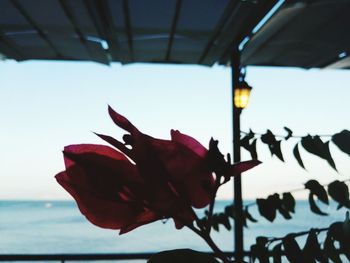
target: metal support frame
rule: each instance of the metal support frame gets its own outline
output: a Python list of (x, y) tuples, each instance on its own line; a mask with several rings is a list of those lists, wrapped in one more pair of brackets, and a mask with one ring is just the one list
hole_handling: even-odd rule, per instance
[[(234, 198), (235, 218), (234, 233), (235, 255), (236, 255), (235, 260), (242, 263), (244, 255), (243, 230), (243, 206), (242, 195), (241, 174), (236, 174), (234, 177)], [(239, 81), (240, 65), (239, 50), (238, 52), (238, 48), (231, 56), (232, 97), (233, 119), (233, 159), (235, 163), (241, 161), (240, 146), (240, 119), (241, 109), (236, 108), (234, 104), (234, 94), (235, 89), (238, 85)]]

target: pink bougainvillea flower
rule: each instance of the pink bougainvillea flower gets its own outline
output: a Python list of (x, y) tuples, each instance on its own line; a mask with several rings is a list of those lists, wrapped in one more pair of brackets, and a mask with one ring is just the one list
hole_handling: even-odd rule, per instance
[(143, 195), (145, 195), (143, 181), (134, 165), (121, 153), (107, 146), (86, 144), (66, 146), (64, 150), (64, 155), (66, 170), (56, 175), (56, 179), (61, 186), (71, 194), (76, 201), (81, 212), (90, 221), (94, 224), (103, 228), (120, 229), (125, 232), (123, 229), (129, 229), (131, 224), (135, 225), (148, 223), (160, 219), (160, 215), (147, 208), (144, 204)]
[(64, 155), (66, 170), (56, 176), (57, 181), (71, 194), (76, 201), (81, 212), (94, 224), (105, 228), (120, 229), (120, 233), (125, 233), (139, 226), (164, 218), (173, 218), (177, 228), (191, 224), (196, 218), (192, 207), (201, 208), (206, 207), (215, 196), (215, 179), (213, 172), (230, 177), (256, 166), (261, 162), (253, 161), (232, 165), (225, 161), (223, 157), (216, 147), (206, 148), (193, 138), (178, 131), (171, 130), (171, 140), (156, 139), (140, 132), (130, 121), (109, 107), (109, 113), (113, 121), (120, 127), (129, 133), (123, 136), (124, 142), (119, 141), (110, 136), (97, 134), (101, 138), (116, 148), (117, 150), (107, 146), (86, 144), (66, 146), (64, 150)]

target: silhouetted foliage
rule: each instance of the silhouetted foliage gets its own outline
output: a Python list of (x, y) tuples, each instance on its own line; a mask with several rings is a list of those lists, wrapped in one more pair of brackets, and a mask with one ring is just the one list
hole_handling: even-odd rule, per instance
[[(253, 263), (257, 258), (260, 262), (270, 262), (268, 258), (272, 257), (274, 263), (282, 262), (282, 257), (285, 256), (290, 263), (311, 262), (329, 262), (329, 260), (336, 263), (341, 263), (342, 261), (340, 257), (341, 254), (345, 255), (350, 261), (350, 227), (349, 212), (347, 212), (345, 222), (336, 222), (330, 225), (328, 228), (318, 229), (313, 228), (308, 231), (287, 234), (286, 236), (277, 238), (275, 237), (262, 237), (260, 236), (256, 238), (256, 243), (251, 246), (251, 250), (253, 257)], [(306, 241), (302, 250), (296, 239), (296, 238), (307, 235)], [(318, 234), (327, 231), (324, 242), (319, 242), (318, 238)], [(275, 246), (271, 245), (277, 243)]]
[[(270, 195), (266, 198), (257, 198), (255, 202), (246, 205), (243, 210), (243, 221), (246, 228), (247, 226), (247, 220), (255, 224), (258, 220), (249, 213), (248, 208), (253, 205), (257, 205), (259, 214), (270, 222), (273, 222), (279, 213), (284, 218), (288, 220), (292, 218), (295, 211), (296, 202), (292, 192), (286, 192), (281, 194), (275, 193)], [(329, 205), (329, 196), (338, 204), (337, 210), (343, 207), (350, 208), (350, 204), (349, 189), (345, 182), (336, 180), (326, 185), (329, 191), (326, 191), (326, 187), (315, 180), (309, 180), (304, 184), (305, 188), (297, 189), (295, 190), (304, 190), (309, 191), (309, 197), (308, 199), (310, 211), (321, 216), (329, 215), (322, 211), (317, 205), (315, 198), (316, 198), (325, 205)], [(236, 214), (234, 210), (234, 205), (232, 204), (226, 206), (223, 213), (213, 213), (213, 229), (217, 231), (219, 230), (219, 224), (223, 225), (227, 229), (229, 229), (227, 219), (235, 219)], [(208, 217), (206, 216), (200, 220), (205, 223)], [(205, 214), (209, 214), (207, 210)]]
[[(331, 138), (331, 140), (324, 142), (320, 137), (327, 137), (318, 135), (294, 136), (292, 130), (286, 127), (283, 128), (287, 133), (287, 135), (276, 135), (270, 130), (268, 130), (263, 134), (254, 133), (251, 129), (248, 133), (241, 132), (245, 135), (241, 139), (241, 147), (248, 151), (253, 159), (257, 159), (258, 157), (256, 146), (256, 143), (258, 139), (268, 146), (272, 156), (276, 155), (281, 161), (285, 161), (281, 149), (281, 142), (289, 140), (291, 138), (295, 138), (299, 140), (295, 145), (293, 149), (293, 154), (299, 165), (304, 169), (306, 169), (300, 153), (299, 144), (309, 153), (319, 157), (327, 161), (332, 168), (337, 171), (336, 165), (331, 154), (329, 147), (332, 141), (340, 150), (349, 155), (350, 155), (350, 131), (344, 130), (336, 134), (327, 136)], [(280, 140), (276, 139), (280, 137)]]

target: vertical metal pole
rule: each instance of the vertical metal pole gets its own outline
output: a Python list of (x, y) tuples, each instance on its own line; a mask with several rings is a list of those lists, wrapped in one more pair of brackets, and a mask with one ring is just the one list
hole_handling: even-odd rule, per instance
[[(235, 230), (234, 234), (235, 252), (236, 257), (234, 258), (238, 262), (243, 262), (244, 249), (243, 238), (243, 210), (242, 193), (241, 178), (241, 174), (236, 174), (234, 177), (234, 197), (235, 219)], [(240, 147), (240, 117), (241, 109), (236, 108), (234, 104), (234, 91), (237, 86), (239, 82), (239, 70), (240, 62), (239, 55), (238, 51), (233, 53), (231, 59), (232, 86), (232, 94), (233, 116), (233, 152), (234, 162), (241, 162)]]

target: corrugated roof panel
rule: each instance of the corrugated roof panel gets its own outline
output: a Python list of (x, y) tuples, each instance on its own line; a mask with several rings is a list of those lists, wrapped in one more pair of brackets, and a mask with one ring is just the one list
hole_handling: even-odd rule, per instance
[(51, 40), (55, 43), (55, 47), (63, 53), (64, 57), (68, 59), (79, 60), (90, 60), (92, 59), (88, 52), (87, 48), (83, 47), (82, 46), (81, 42), (79, 41), (78, 37), (73, 36), (71, 37), (65, 37), (55, 36), (55, 35), (50, 37)]
[[(176, 0), (170, 0), (166, 1), (162, 0), (155, 0), (142, 2), (135, 0), (131, 0), (129, 3), (131, 31), (132, 37), (134, 57), (135, 61), (165, 61), (169, 39), (169, 34), (171, 30), (172, 23), (176, 7)], [(157, 16), (153, 15), (157, 13)]]
[(1, 0), (0, 3), (0, 8), (1, 12), (0, 19), (1, 31), (4, 33), (18, 32), (25, 31), (32, 29), (30, 25), (28, 24), (26, 20), (16, 9), (9, 0)]
[(70, 8), (71, 13), (73, 14), (78, 27), (85, 36), (88, 37), (100, 38), (100, 37), (87, 9), (85, 3), (81, 0), (68, 0), (70, 1), (65, 1), (66, 5)]
[[(130, 58), (131, 56), (128, 43), (128, 36), (126, 30), (123, 1), (121, 0), (108, 0), (107, 2), (111, 20), (110, 36), (116, 44), (117, 48), (115, 45), (114, 49), (119, 49), (115, 51), (118, 55), (117, 59), (123, 63), (130, 62)], [(114, 47), (109, 47), (112, 48)]]
[(210, 0), (197, 0), (193, 1), (183, 1), (174, 40), (173, 49), (170, 56), (170, 60), (183, 62), (196, 64), (208, 41), (212, 34), (213, 29), (214, 29), (223, 13), (229, 1), (225, 0), (212, 1)]
[(10, 35), (6, 37), (15, 44), (24, 56), (25, 59), (55, 59), (57, 58), (55, 53), (40, 36), (36, 33), (33, 33), (29, 34), (24, 34)]
[(74, 35), (74, 29), (71, 24), (69, 20), (66, 16), (60, 4), (57, 0), (17, 0), (18, 3), (24, 8), (26, 12), (36, 24), (48, 34), (67, 35)]
[(242, 54), (242, 63), (245, 65), (261, 65), (290, 66), (308, 68), (313, 68), (324, 67), (329, 64), (331, 64), (339, 59), (338, 55), (349, 50), (350, 44), (350, 36), (348, 28), (344, 25), (350, 24), (350, 1), (328, 0), (317, 0), (319, 1), (301, 2), (287, 2), (253, 38), (248, 43), (245, 47)]

